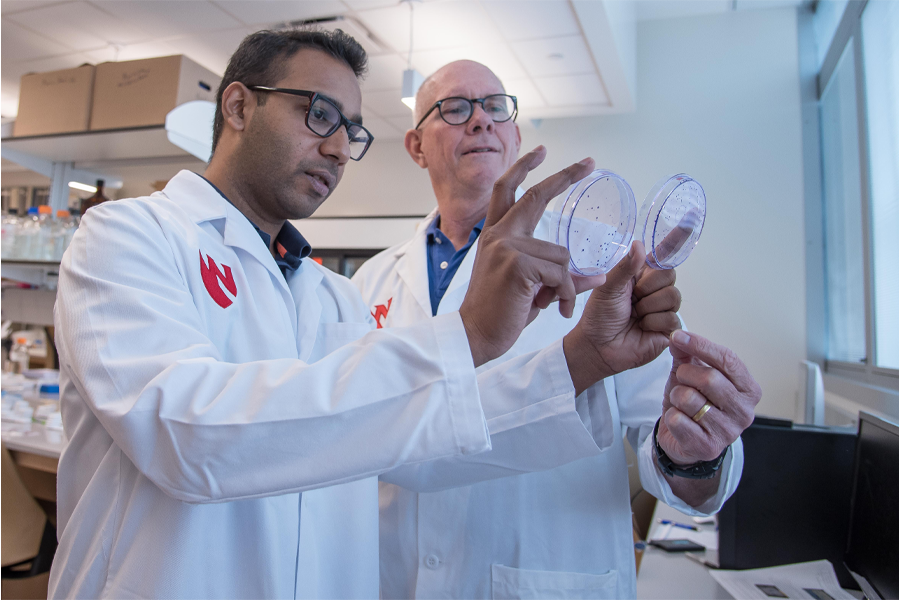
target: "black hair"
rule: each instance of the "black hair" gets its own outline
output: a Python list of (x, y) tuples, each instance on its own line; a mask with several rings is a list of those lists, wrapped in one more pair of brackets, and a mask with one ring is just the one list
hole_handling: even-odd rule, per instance
[[(281, 31), (258, 31), (245, 37), (230, 59), (216, 95), (216, 110), (213, 128), (213, 142), (212, 149), (214, 153), (224, 126), (224, 118), (222, 114), (222, 97), (225, 89), (235, 81), (250, 85), (272, 86), (283, 76), (286, 61), (298, 51), (305, 48), (317, 49), (347, 64), (358, 78), (364, 75), (367, 69), (367, 55), (362, 46), (351, 36), (339, 29), (328, 31), (306, 28)], [(258, 101), (260, 105), (265, 104), (266, 96), (261, 94)]]

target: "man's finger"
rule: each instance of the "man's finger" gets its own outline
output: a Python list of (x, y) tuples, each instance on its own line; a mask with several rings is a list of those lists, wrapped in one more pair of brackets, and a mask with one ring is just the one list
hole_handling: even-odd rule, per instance
[(607, 279), (604, 285), (604, 289), (616, 289), (625, 285), (633, 279), (640, 271), (643, 266), (646, 256), (642, 243), (636, 240), (632, 243), (628, 254), (619, 261), (607, 274)]
[(495, 182), (485, 222), (486, 228), (499, 222), (515, 203), (515, 192), (517, 188), (525, 179), (528, 173), (542, 163), (546, 155), (546, 148), (540, 145), (517, 160), (515, 164)]
[(675, 269), (658, 270), (648, 267), (644, 267), (638, 277), (634, 287), (634, 295), (638, 298), (642, 298), (648, 296), (661, 289), (674, 285), (676, 281), (676, 273)]
[(744, 363), (728, 348), (715, 343), (694, 333), (689, 333), (679, 330), (674, 332), (671, 337), (672, 347), (699, 359), (718, 370), (729, 379), (739, 392), (757, 394), (759, 387)]
[(600, 274), (591, 276), (579, 275), (573, 273), (572, 275), (576, 290), (579, 294), (585, 291), (594, 289), (602, 285), (606, 282), (606, 274)]
[(523, 234), (531, 235), (550, 201), (563, 192), (571, 185), (579, 181), (591, 173), (594, 167), (594, 161), (589, 157), (548, 177), (537, 184), (529, 188), (516, 204), (508, 210), (505, 222), (510, 221), (509, 226), (515, 228)]
[(677, 287), (671, 286), (661, 289), (641, 299), (634, 305), (636, 316), (640, 318), (653, 313), (676, 312), (680, 309), (681, 303), (681, 294)]

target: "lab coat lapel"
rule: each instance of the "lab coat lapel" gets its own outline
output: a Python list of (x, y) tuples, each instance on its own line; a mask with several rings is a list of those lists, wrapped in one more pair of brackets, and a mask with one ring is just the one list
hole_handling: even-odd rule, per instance
[(480, 238), (473, 243), (459, 267), (452, 280), (440, 303), (437, 314), (444, 314), (459, 310), (466, 293), (472, 275), (475, 258)]
[(434, 219), (437, 213), (435, 208), (419, 225), (414, 236), (408, 243), (403, 245), (398, 251), (399, 256), (396, 268), (401, 279), (426, 315), (431, 316), (432, 312), (428, 279), (426, 232), (428, 226)]

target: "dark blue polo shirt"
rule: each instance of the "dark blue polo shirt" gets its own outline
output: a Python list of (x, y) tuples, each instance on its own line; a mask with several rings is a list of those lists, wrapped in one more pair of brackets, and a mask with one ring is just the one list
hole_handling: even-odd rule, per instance
[[(272, 255), (285, 278), (288, 272), (293, 272), (298, 268), (303, 258), (307, 257), (311, 252), (311, 246), (291, 223), (285, 222), (275, 239), (275, 249), (278, 255)], [(254, 222), (248, 220), (260, 236), (267, 249), (270, 247), (271, 235), (261, 230)], [(206, 182), (230, 204), (234, 205), (217, 187), (204, 177), (199, 175)]]
[(440, 220), (439, 214), (426, 230), (427, 238), (426, 244), (430, 299), (433, 316), (437, 313), (438, 306), (461, 263), (480, 234), (484, 225), (485, 219), (476, 224), (471, 233), (466, 244), (456, 251), (451, 241), (439, 230)]

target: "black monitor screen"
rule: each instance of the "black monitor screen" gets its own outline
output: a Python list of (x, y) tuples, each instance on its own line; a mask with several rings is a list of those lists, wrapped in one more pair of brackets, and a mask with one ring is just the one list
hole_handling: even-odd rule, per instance
[(861, 413), (856, 455), (850, 527), (845, 563), (852, 572), (864, 577), (882, 598), (898, 598), (898, 499), (898, 472), (900, 465), (898, 458), (898, 426), (864, 413)]

